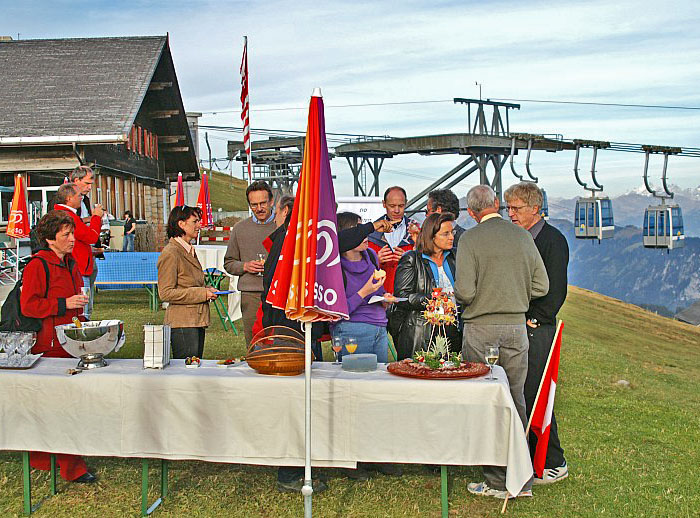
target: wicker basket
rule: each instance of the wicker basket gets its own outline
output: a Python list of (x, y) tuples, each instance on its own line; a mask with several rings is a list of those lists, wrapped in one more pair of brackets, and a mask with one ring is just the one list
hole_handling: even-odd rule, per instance
[(298, 375), (304, 371), (304, 336), (296, 330), (283, 326), (271, 326), (262, 330), (254, 336), (247, 353), (246, 360), (249, 366), (261, 374), (288, 376)]

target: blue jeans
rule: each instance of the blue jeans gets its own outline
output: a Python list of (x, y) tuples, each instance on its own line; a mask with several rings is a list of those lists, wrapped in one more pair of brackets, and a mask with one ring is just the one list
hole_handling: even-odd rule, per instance
[[(332, 336), (344, 338), (353, 337), (357, 340), (358, 346), (355, 353), (372, 353), (377, 355), (377, 361), (380, 363), (386, 363), (388, 354), (388, 339), (386, 327), (366, 323), (345, 321), (341, 321), (335, 325), (332, 331)], [(347, 352), (344, 347), (339, 355), (340, 359)]]
[(135, 235), (136, 234), (133, 233), (129, 234), (125, 234), (124, 236), (123, 243), (123, 247), (122, 251), (125, 252), (133, 252), (134, 250), (134, 243)]

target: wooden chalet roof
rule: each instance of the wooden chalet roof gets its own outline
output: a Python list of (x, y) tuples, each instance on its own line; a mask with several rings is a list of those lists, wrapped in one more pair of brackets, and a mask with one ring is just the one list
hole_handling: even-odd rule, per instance
[(0, 45), (0, 107), (0, 137), (29, 137), (83, 135), (120, 135), (128, 133), (150, 84), (151, 79), (167, 41), (167, 36), (149, 37), (125, 37), (2, 41)]

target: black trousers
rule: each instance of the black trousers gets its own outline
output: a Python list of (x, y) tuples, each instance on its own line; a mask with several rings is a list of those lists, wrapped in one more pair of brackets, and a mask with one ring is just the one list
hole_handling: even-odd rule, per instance
[[(527, 331), (529, 343), (528, 362), (528, 370), (524, 388), (527, 416), (530, 417), (552, 343), (556, 330), (555, 325), (541, 325), (536, 328), (527, 327)], [(560, 444), (556, 419), (553, 412), (551, 423), (548, 447), (545, 464), (545, 468), (549, 469), (561, 466), (565, 462), (564, 452)], [(533, 460), (537, 442), (536, 434), (529, 432), (529, 443), (530, 453)]]
[(172, 355), (174, 359), (183, 359), (189, 356), (196, 356), (202, 359), (205, 339), (205, 327), (195, 327), (193, 328), (171, 328), (171, 343)]

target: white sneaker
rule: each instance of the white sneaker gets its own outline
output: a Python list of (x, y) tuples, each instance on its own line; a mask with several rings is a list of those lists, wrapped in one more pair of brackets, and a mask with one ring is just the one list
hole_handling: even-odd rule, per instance
[(494, 497), (496, 498), (505, 499), (507, 491), (505, 490), (497, 490), (489, 487), (486, 482), (482, 482), (478, 483), (469, 483), (467, 487), (468, 491), (473, 494), (477, 495)]
[(568, 477), (568, 467), (566, 461), (564, 461), (563, 465), (559, 467), (555, 468), (544, 469), (542, 477), (540, 478), (536, 476), (534, 477), (533, 484), (538, 485), (542, 485), (551, 484), (562, 480)]

